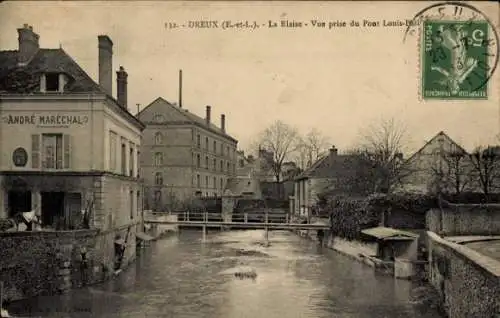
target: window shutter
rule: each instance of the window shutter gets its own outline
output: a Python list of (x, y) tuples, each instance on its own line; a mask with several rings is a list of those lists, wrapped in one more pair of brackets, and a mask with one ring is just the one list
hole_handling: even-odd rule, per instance
[(71, 167), (71, 145), (70, 138), (71, 136), (67, 134), (64, 134), (63, 137), (63, 145), (64, 161), (63, 159), (64, 165), (64, 169), (67, 169)]
[(32, 168), (35, 169), (40, 169), (40, 135), (38, 134), (33, 134), (31, 137), (32, 140), (31, 153)]

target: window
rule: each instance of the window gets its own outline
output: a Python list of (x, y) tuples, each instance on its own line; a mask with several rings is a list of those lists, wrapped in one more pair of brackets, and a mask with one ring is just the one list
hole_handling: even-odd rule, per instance
[(130, 173), (129, 176), (134, 177), (134, 144), (132, 143), (130, 143), (129, 158), (129, 169)]
[(137, 159), (136, 158), (137, 165), (137, 178), (140, 178), (140, 152), (141, 151), (137, 150), (137, 157), (136, 155)]
[(161, 205), (162, 199), (162, 195), (161, 191), (157, 190), (159, 191), (155, 191), (154, 196), (154, 200), (155, 210), (157, 210), (158, 211)]
[(164, 121), (164, 118), (162, 114), (156, 113), (155, 113), (153, 117), (153, 121), (157, 123), (160, 123)]
[(200, 140), (200, 136), (198, 133), (197, 138), (197, 147), (200, 148), (201, 147), (200, 143), (201, 144)]
[(230, 164), (231, 163), (227, 162), (227, 172), (231, 171), (230, 170)]
[(129, 193), (130, 203), (129, 201), (130, 207), (130, 219), (132, 220), (134, 217), (134, 211), (136, 211), (136, 209), (134, 207), (134, 191), (130, 191)]
[(39, 161), (41, 156), (42, 168), (47, 169), (66, 169), (70, 167), (70, 136), (61, 134), (43, 134), (41, 144), (42, 144), (40, 157), (40, 139), (39, 135), (32, 135), (32, 167), (39, 167)]
[(209, 141), (207, 136), (205, 139), (205, 149), (207, 149), (208, 151), (209, 147)]
[(163, 177), (161, 172), (156, 172), (155, 175), (155, 184), (158, 185), (163, 185)]
[(217, 167), (216, 163), (216, 159), (214, 157), (213, 162), (213, 170), (216, 171), (216, 165)]
[(222, 173), (223, 169), (223, 162), (221, 159), (220, 164), (220, 170)]
[(226, 155), (229, 156), (230, 151), (229, 150), (229, 146), (227, 146), (226, 149)]
[(200, 175), (199, 174), (195, 177), (197, 177), (197, 187), (200, 187)]
[(239, 159), (239, 165), (240, 167), (244, 167), (244, 160), (243, 159)]
[(154, 138), (155, 145), (161, 145), (163, 142), (163, 136), (161, 132), (156, 132)]
[(221, 177), (220, 182), (220, 188), (223, 189), (224, 189), (223, 177), (222, 179)]
[(220, 147), (220, 154), (223, 155), (223, 145), (221, 142)]
[(201, 165), (201, 161), (200, 154), (197, 154), (197, 166), (199, 169)]
[(213, 144), (213, 152), (216, 153), (217, 145), (216, 141), (214, 139)]
[(205, 158), (205, 168), (208, 169), (209, 167), (209, 159), (207, 155)]
[(136, 206), (136, 211), (137, 211), (136, 213), (138, 217), (140, 213), (141, 210), (142, 212), (142, 204), (140, 196), (140, 191), (137, 191), (136, 198), (137, 196), (136, 203), (137, 203)]
[(213, 177), (213, 188), (216, 188), (217, 186), (216, 177)]
[(59, 74), (55, 73), (47, 73), (46, 75), (45, 73), (45, 78), (46, 84), (45, 82), (46, 87), (46, 91), (51, 92), (58, 92), (59, 90)]
[(209, 186), (209, 177), (207, 176), (205, 176), (205, 185), (207, 189)]
[(154, 156), (154, 162), (155, 166), (162, 166), (163, 164), (163, 154), (159, 152), (156, 152)]
[(127, 173), (127, 162), (126, 157), (127, 153), (126, 148), (126, 143), (124, 138), (122, 138), (121, 149), (121, 171), (123, 175), (126, 175)]
[(117, 148), (117, 138), (118, 138), (117, 134), (110, 130), (109, 135), (109, 145), (110, 161), (109, 166), (111, 171), (116, 171), (117, 167), (117, 158), (116, 154)]

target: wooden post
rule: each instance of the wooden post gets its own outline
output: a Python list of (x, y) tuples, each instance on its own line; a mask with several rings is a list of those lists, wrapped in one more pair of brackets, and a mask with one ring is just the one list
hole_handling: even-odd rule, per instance
[(205, 223), (202, 229), (203, 233), (202, 234), (202, 241), (205, 242), (206, 242), (207, 230), (207, 226), (208, 216), (207, 212), (204, 212), (204, 223)]
[(244, 223), (247, 223), (248, 221), (248, 214), (246, 213), (244, 213)]

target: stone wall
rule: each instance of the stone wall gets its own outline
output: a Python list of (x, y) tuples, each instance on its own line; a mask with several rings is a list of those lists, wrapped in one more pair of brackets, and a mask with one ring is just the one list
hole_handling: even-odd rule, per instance
[[(112, 276), (115, 255), (114, 244), (116, 234), (120, 233), (124, 239), (130, 227), (130, 231), (122, 267), (124, 268), (135, 259), (135, 224), (110, 231), (86, 230), (70, 231), (0, 232), (0, 249), (1, 253), (0, 272), (0, 281), (4, 281), (4, 300), (12, 301), (34, 296), (58, 293), (84, 284), (90, 284), (102, 281)], [(82, 263), (81, 251), (86, 251), (87, 263)]]
[(485, 256), (467, 247), (446, 241), (433, 232), (427, 232), (429, 243), (429, 262), (430, 266), (429, 281), (439, 293), (443, 307), (449, 318), (462, 317), (498, 317), (500, 313), (500, 262)]
[(426, 217), (427, 229), (432, 232), (439, 233), (444, 236), (473, 235), (491, 235), (500, 234), (500, 204), (448, 204), (441, 209), (432, 209), (428, 211)]

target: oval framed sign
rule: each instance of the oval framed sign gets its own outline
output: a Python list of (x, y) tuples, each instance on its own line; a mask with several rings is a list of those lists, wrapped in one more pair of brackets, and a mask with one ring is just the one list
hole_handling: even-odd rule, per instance
[(26, 166), (28, 159), (28, 155), (25, 149), (21, 147), (18, 148), (13, 151), (13, 157), (12, 157), (14, 165), (17, 167), (22, 167)]

